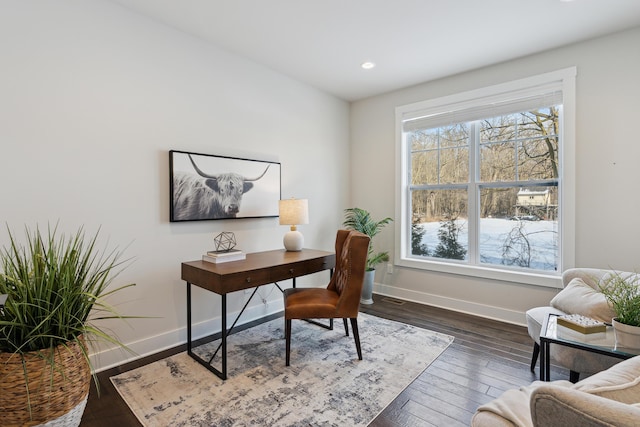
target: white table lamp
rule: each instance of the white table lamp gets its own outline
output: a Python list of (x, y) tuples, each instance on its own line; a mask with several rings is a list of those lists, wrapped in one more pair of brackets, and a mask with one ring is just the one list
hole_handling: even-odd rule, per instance
[(309, 224), (308, 205), (308, 199), (295, 199), (282, 200), (279, 201), (279, 221), (280, 225), (291, 225), (290, 231), (285, 234), (283, 241), (286, 251), (299, 251), (302, 249), (304, 242), (304, 236), (298, 231), (296, 225)]

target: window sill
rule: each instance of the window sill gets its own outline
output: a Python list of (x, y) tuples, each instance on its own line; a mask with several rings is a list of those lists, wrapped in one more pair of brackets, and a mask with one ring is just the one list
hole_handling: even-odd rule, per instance
[(412, 258), (402, 258), (396, 264), (398, 266), (453, 274), (483, 278), (508, 282), (553, 288), (562, 289), (562, 278), (560, 273), (554, 272), (545, 273), (541, 272), (528, 272), (512, 270), (507, 270), (481, 266), (472, 266), (464, 264), (456, 264)]

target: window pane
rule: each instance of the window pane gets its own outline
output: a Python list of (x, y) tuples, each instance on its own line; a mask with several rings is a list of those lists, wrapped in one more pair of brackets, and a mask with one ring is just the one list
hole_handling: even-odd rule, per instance
[(518, 121), (517, 115), (507, 115), (481, 120), (480, 123), (480, 143), (499, 142), (511, 140), (515, 138), (516, 132), (516, 125)]
[(518, 180), (525, 181), (549, 179), (553, 179), (558, 177), (558, 141), (557, 137), (549, 137), (541, 139), (526, 140), (519, 144), (518, 153), (519, 164), (518, 169)]
[(515, 143), (511, 142), (500, 143), (482, 144), (480, 150), (480, 181), (485, 182), (516, 181), (515, 153)]
[(460, 148), (442, 149), (440, 151), (440, 183), (448, 184), (455, 183), (466, 183), (469, 179), (469, 152), (467, 147)]
[(423, 150), (428, 149), (438, 149), (438, 141), (439, 137), (438, 133), (438, 129), (429, 129), (427, 130), (420, 130), (411, 132), (408, 136), (411, 149), (413, 151)]
[(460, 123), (453, 125), (439, 128), (438, 132), (440, 136), (440, 147), (442, 148), (459, 147), (468, 146), (469, 142), (469, 123)]
[(411, 251), (412, 255), (428, 256), (447, 259), (466, 260), (468, 252), (467, 194), (466, 190), (418, 190), (412, 192), (412, 246)]
[(468, 124), (461, 124), (451, 126), (413, 131), (408, 135), (411, 146), (411, 166), (412, 170), (411, 185), (426, 184), (435, 184), (466, 183), (469, 179), (469, 157)]
[(438, 184), (438, 151), (433, 150), (431, 151), (425, 151), (413, 152), (411, 155), (411, 182), (413, 185), (424, 184)]
[(521, 113), (518, 121), (520, 130), (519, 131), (521, 137), (559, 136), (559, 106), (554, 106)]
[(516, 207), (518, 188), (508, 187), (510, 188), (482, 188), (480, 191), (480, 212), (481, 218), (489, 217), (488, 218), (502, 217), (507, 218), (516, 215)]
[(487, 119), (479, 121), (480, 131), (480, 178), (482, 182), (547, 180), (558, 177), (558, 107), (550, 107)]
[(557, 271), (559, 251), (558, 253), (557, 187), (535, 187), (531, 189), (516, 187), (509, 188), (484, 188), (480, 190), (481, 210), (479, 237), (479, 251), (481, 263), (541, 270)]

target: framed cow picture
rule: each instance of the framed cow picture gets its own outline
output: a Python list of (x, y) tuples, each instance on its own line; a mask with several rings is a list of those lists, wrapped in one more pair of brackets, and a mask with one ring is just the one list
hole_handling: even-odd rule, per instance
[(274, 162), (212, 155), (171, 150), (169, 154), (170, 184), (170, 222), (247, 218), (278, 217), (278, 202), (281, 196), (281, 163)]

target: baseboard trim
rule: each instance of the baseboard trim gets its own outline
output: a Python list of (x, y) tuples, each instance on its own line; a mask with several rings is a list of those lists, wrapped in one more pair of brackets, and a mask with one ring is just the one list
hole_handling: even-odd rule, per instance
[(525, 313), (518, 311), (466, 301), (441, 296), (422, 292), (398, 288), (378, 283), (374, 283), (374, 293), (381, 295), (446, 309), (513, 324), (521, 326), (526, 326), (525, 317)]

